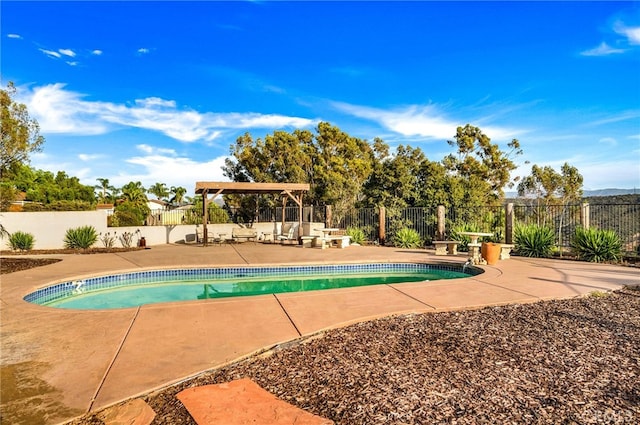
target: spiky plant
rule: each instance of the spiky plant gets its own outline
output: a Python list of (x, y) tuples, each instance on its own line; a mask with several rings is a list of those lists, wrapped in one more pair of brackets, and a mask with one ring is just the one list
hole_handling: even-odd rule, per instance
[(621, 256), (622, 252), (622, 244), (620, 238), (614, 231), (608, 230), (602, 230), (593, 228), (587, 229), (577, 228), (571, 243), (571, 247), (579, 259), (591, 262), (601, 262), (618, 260)]
[(34, 237), (32, 234), (20, 231), (17, 231), (9, 236), (8, 242), (8, 246), (13, 250), (27, 251), (32, 249), (34, 245), (35, 241)]
[(555, 235), (553, 229), (547, 227), (535, 225), (525, 225), (523, 226), (517, 226), (514, 231), (515, 248), (518, 255), (529, 257), (536, 257), (541, 258), (546, 257), (550, 257), (555, 243)]
[(87, 249), (91, 247), (98, 239), (98, 235), (96, 229), (92, 226), (81, 226), (81, 227), (69, 229), (66, 232), (64, 240), (64, 247), (72, 249)]

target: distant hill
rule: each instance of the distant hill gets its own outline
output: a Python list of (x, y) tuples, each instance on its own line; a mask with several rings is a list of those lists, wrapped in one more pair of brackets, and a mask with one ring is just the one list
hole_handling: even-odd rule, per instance
[(610, 196), (624, 195), (631, 194), (640, 194), (640, 189), (635, 188), (633, 189), (618, 189), (610, 188), (608, 189), (594, 190), (584, 191), (583, 197), (587, 197)]
[[(584, 198), (590, 198), (595, 197), (610, 196), (629, 195), (640, 194), (640, 189), (636, 188), (632, 189), (625, 189), (607, 188), (609, 189), (591, 190), (586, 190), (582, 193)], [(517, 198), (517, 192), (505, 192), (505, 197), (510, 199)]]

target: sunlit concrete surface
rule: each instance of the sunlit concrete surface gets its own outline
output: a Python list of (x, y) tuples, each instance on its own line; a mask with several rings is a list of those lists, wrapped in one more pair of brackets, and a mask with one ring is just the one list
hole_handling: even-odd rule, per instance
[(386, 285), (227, 299), (158, 304), (136, 308), (102, 311), (79, 311), (56, 309), (26, 303), (22, 298), (34, 290), (53, 283), (118, 272), (173, 267), (201, 267), (243, 265), (269, 265), (359, 262), (464, 262), (467, 256), (434, 256), (434, 251), (354, 246), (343, 249), (312, 249), (291, 245), (244, 243), (218, 246), (165, 245), (123, 253), (88, 255), (55, 255), (64, 260), (51, 265), (4, 275), (0, 286), (1, 322), (2, 397), (1, 402), (2, 423), (60, 423), (233, 361), (272, 346), (326, 329), (387, 315), (451, 310), (579, 296), (595, 291), (614, 290), (624, 285), (640, 283), (639, 269), (562, 260), (532, 259), (513, 257), (494, 266), (482, 266), (486, 273), (465, 279)]

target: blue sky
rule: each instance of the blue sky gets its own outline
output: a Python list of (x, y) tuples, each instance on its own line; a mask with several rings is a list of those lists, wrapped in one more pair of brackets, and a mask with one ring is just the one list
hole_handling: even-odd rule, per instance
[(220, 167), (237, 137), (247, 131), (256, 139), (277, 130), (313, 129), (319, 121), (328, 121), (349, 134), (371, 141), (378, 136), (394, 147), (401, 144), (422, 148), (430, 160), (440, 160), (453, 150), (445, 141), (453, 139), (457, 126), (473, 124), (502, 146), (517, 137), (524, 151), (512, 176), (529, 174), (532, 164), (553, 166), (558, 172), (564, 161), (576, 166), (584, 177), (584, 189), (640, 188), (640, 2), (276, 2), (264, 1), (204, 2), (23, 2), (1, 2), (1, 81), (4, 88), (10, 80), (19, 88), (18, 97), (38, 121), (46, 140), (43, 152), (32, 156), (33, 167), (54, 171), (63, 170), (92, 186), (102, 177), (119, 187), (130, 181), (140, 181), (147, 187), (156, 182), (185, 187), (192, 195), (196, 181), (225, 181)]

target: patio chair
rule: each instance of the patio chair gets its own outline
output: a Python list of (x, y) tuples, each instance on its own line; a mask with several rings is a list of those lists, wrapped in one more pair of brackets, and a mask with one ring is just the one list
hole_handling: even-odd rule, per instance
[(283, 230), (282, 234), (281, 234), (277, 236), (277, 240), (282, 242), (286, 241), (295, 240), (297, 241), (297, 237), (296, 233), (297, 227), (296, 225), (289, 224), (285, 224), (285, 225), (282, 230)]

